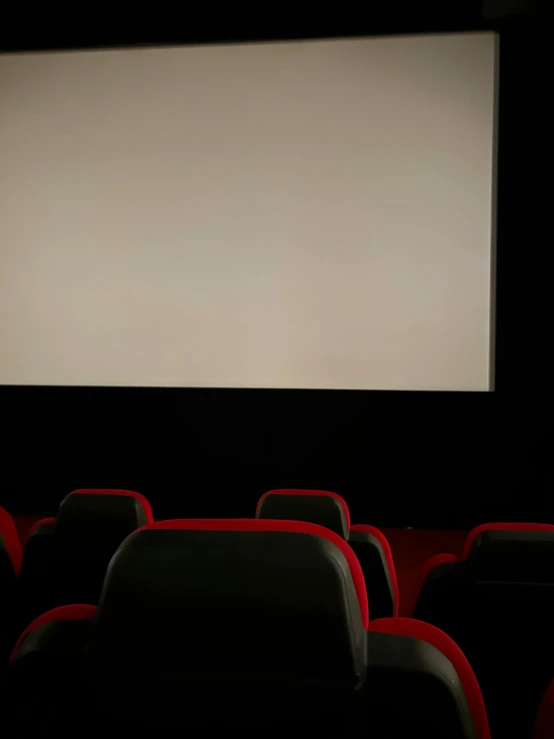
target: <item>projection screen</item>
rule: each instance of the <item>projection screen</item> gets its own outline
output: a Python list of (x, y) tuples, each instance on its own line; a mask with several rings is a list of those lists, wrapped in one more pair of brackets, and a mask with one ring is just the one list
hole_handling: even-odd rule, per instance
[(496, 38), (492, 33), (48, 53), (0, 55), (0, 383), (22, 385), (235, 387), (482, 391), (490, 389), (493, 289), (496, 80)]

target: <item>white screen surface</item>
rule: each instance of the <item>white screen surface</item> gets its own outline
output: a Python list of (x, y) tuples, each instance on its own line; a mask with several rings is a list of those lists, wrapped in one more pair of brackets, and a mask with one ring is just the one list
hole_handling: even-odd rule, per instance
[(458, 390), (489, 390), (495, 88), (495, 37), (490, 34), (408, 37), (176, 48), (0, 55), (0, 380), (2, 384)]

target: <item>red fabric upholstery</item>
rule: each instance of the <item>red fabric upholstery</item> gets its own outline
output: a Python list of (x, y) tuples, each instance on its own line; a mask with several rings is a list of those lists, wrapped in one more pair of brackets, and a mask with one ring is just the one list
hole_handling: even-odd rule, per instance
[(367, 594), (364, 577), (358, 560), (348, 543), (337, 534), (330, 530), (316, 524), (301, 522), (264, 519), (174, 519), (176, 520), (159, 521), (143, 527), (138, 531), (163, 529), (172, 530), (204, 530), (237, 531), (278, 531), (316, 536), (327, 539), (342, 551), (348, 563), (360, 606), (364, 628), (368, 628), (369, 618), (369, 611)]
[(347, 527), (350, 528), (350, 515), (347, 503), (341, 496), (333, 492), (318, 490), (290, 489), (277, 489), (266, 492), (262, 495), (258, 502), (256, 510), (256, 516), (259, 512), (260, 507), (265, 497), (272, 495), (308, 495), (332, 497), (340, 503), (344, 511)]
[(149, 524), (154, 521), (151, 505), (147, 498), (143, 495), (134, 491), (118, 489), (78, 489), (71, 492), (72, 495), (78, 494), (101, 495), (126, 496), (135, 498), (142, 506), (145, 512)]
[(461, 560), (456, 555), (444, 553), (445, 554), (436, 554), (426, 560), (423, 565), (422, 572), (422, 583), (431, 571), (442, 564), (453, 564), (458, 562)]
[(350, 531), (366, 533), (375, 537), (380, 543), (384, 552), (390, 574), (394, 600), (394, 616), (398, 616), (399, 606), (399, 590), (395, 566), (391, 548), (388, 541), (383, 533), (378, 529), (372, 526), (364, 524), (358, 524), (350, 527)]
[(15, 524), (10, 514), (4, 508), (0, 507), (0, 531), (7, 551), (10, 557), (16, 575), (19, 575), (22, 561), (22, 550), (19, 538)]
[(48, 517), (39, 520), (32, 526), (28, 533), (27, 538), (28, 538), (38, 529), (44, 525), (50, 524), (54, 524), (56, 522), (56, 518), (52, 517)]
[(547, 531), (554, 532), (554, 525), (537, 523), (486, 523), (475, 527), (468, 535), (464, 545), (463, 559), (466, 559), (473, 543), (476, 537), (482, 533), (489, 530), (520, 531)]
[(463, 652), (449, 636), (439, 629), (424, 622), (408, 618), (388, 618), (374, 620), (370, 625), (370, 630), (382, 633), (402, 635), (422, 640), (437, 648), (453, 665), (461, 681), (476, 731), (477, 739), (490, 739), (490, 731), (482, 693), (472, 668)]
[(426, 578), (433, 569), (441, 564), (450, 563), (455, 563), (466, 559), (475, 539), (482, 533), (489, 530), (512, 531), (547, 531), (554, 532), (554, 525), (547, 524), (525, 523), (486, 523), (477, 526), (469, 532), (465, 541), (461, 559), (452, 554), (437, 554), (430, 558), (424, 563), (422, 573), (420, 590)]
[(532, 739), (552, 739), (554, 736), (554, 681), (552, 681), (546, 691), (541, 702), (533, 732)]
[(28, 625), (20, 636), (10, 656), (10, 661), (15, 657), (23, 641), (27, 635), (36, 629), (41, 626), (55, 621), (74, 620), (86, 620), (93, 619), (96, 614), (97, 607), (92, 605), (84, 604), (77, 604), (73, 605), (66, 605), (54, 608), (42, 614), (34, 620)]

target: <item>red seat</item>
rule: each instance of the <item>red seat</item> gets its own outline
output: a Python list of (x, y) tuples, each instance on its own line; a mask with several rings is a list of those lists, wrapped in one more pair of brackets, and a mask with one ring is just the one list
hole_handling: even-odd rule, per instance
[(12, 517), (4, 508), (0, 507), (0, 665), (5, 661), (15, 638), (17, 631), (18, 611), (19, 607), (18, 596), (18, 576), (20, 571), (22, 554), (18, 534)]
[(399, 594), (396, 573), (391, 548), (385, 536), (375, 527), (363, 524), (351, 525), (350, 514), (346, 501), (336, 493), (327, 491), (295, 489), (280, 489), (270, 491), (261, 496), (256, 509), (256, 517), (262, 519), (272, 518), (277, 519), (306, 521), (325, 526), (347, 540), (360, 562), (365, 579), (372, 615), (376, 618), (394, 616), (398, 615), (399, 603)]
[(532, 739), (552, 739), (554, 736), (554, 679), (549, 685), (542, 698), (536, 719), (533, 731)]
[(10, 565), (16, 575), (19, 576), (22, 560), (22, 551), (20, 542), (16, 527), (12, 517), (4, 508), (0, 507), (0, 557), (3, 552), (6, 559), (4, 561)]
[(372, 631), (412, 637), (431, 644), (447, 657), (456, 668), (458, 674), (464, 685), (464, 691), (473, 718), (477, 739), (490, 739), (490, 731), (484, 702), (480, 687), (472, 668), (466, 656), (455, 642), (443, 632), (429, 624), (415, 619), (397, 617), (399, 618), (380, 619), (371, 623), (370, 627)]
[(415, 618), (434, 624), (450, 635), (467, 655), (476, 673), (483, 691), (494, 737), (513, 736), (529, 737), (538, 700), (551, 673), (551, 666), (554, 662), (554, 639), (552, 628), (554, 617), (554, 526), (546, 524), (508, 523), (494, 523), (477, 526), (467, 537), (462, 558), (450, 554), (436, 555), (426, 562), (423, 569), (423, 582), (413, 614)]
[(107, 565), (120, 543), (131, 533), (141, 526), (153, 521), (150, 504), (144, 496), (133, 491), (114, 489), (83, 489), (72, 492), (62, 501), (56, 518), (43, 519), (35, 524), (29, 535), (24, 552), (20, 580), (24, 623), (28, 623), (39, 614), (52, 608), (74, 602), (97, 602)]
[[(75, 722), (84, 715), (91, 736), (102, 727), (140, 729), (238, 728), (310, 731), (326, 736), (406, 737), (418, 732), (430, 739), (489, 739), (487, 720), (476, 679), (464, 656), (451, 639), (433, 627), (404, 618), (370, 621), (360, 564), (346, 541), (328, 529), (302, 521), (242, 520), (167, 520), (143, 527), (125, 540), (110, 564), (99, 607), (69, 606), (42, 616), (25, 631), (11, 659), (9, 670), (9, 699), (15, 713), (41, 717), (40, 704), (49, 705), (48, 719), (56, 729), (56, 737), (74, 735)], [(50, 675), (46, 685), (37, 676)]]

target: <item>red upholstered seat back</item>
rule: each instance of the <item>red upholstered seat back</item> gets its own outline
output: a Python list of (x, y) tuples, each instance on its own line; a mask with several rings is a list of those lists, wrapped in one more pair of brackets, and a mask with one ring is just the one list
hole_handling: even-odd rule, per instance
[(422, 568), (423, 581), (413, 614), (415, 618), (434, 624), (453, 637), (467, 655), (479, 679), (488, 709), (493, 735), (528, 735), (541, 691), (554, 663), (554, 639), (552, 631), (554, 616), (554, 573), (551, 564), (554, 553), (554, 526), (548, 523), (488, 523), (477, 526), (467, 535), (461, 559), (451, 554), (436, 555), (428, 560)]
[(371, 623), (370, 631), (408, 636), (424, 641), (435, 647), (451, 661), (461, 681), (473, 720), (477, 735), (477, 739), (490, 739), (490, 731), (483, 697), (479, 685), (472, 668), (463, 652), (450, 637), (439, 629), (427, 623), (412, 619), (400, 618), (379, 619)]
[(248, 531), (279, 531), (316, 536), (323, 538), (335, 545), (344, 555), (349, 566), (360, 607), (364, 627), (367, 628), (369, 620), (369, 611), (367, 595), (364, 578), (359, 562), (347, 542), (329, 529), (310, 523), (287, 520), (283, 521), (267, 519), (178, 519), (156, 522), (143, 528), (150, 530), (179, 530)]
[(554, 736), (554, 679), (548, 687), (543, 696), (539, 709), (533, 731), (532, 739), (552, 739)]
[(375, 527), (363, 524), (351, 526), (351, 517), (347, 503), (341, 496), (333, 492), (321, 490), (278, 489), (269, 491), (259, 498), (256, 510), (256, 517), (306, 521), (324, 526), (332, 530), (347, 540), (359, 560), (364, 577), (371, 611), (375, 618), (399, 615), (399, 595), (397, 578), (391, 549), (384, 535)]
[(79, 602), (97, 603), (106, 569), (113, 554), (124, 539), (140, 526), (153, 521), (152, 509), (147, 499), (138, 492), (118, 489), (82, 489), (71, 492), (62, 500), (56, 518), (42, 519), (33, 526), (26, 543), (21, 570), (20, 585), (23, 620), (28, 623), (41, 613), (58, 606)]
[(20, 542), (16, 527), (10, 514), (4, 508), (0, 507), (0, 533), (6, 551), (10, 559), (16, 575), (19, 575), (22, 559), (22, 551)]

